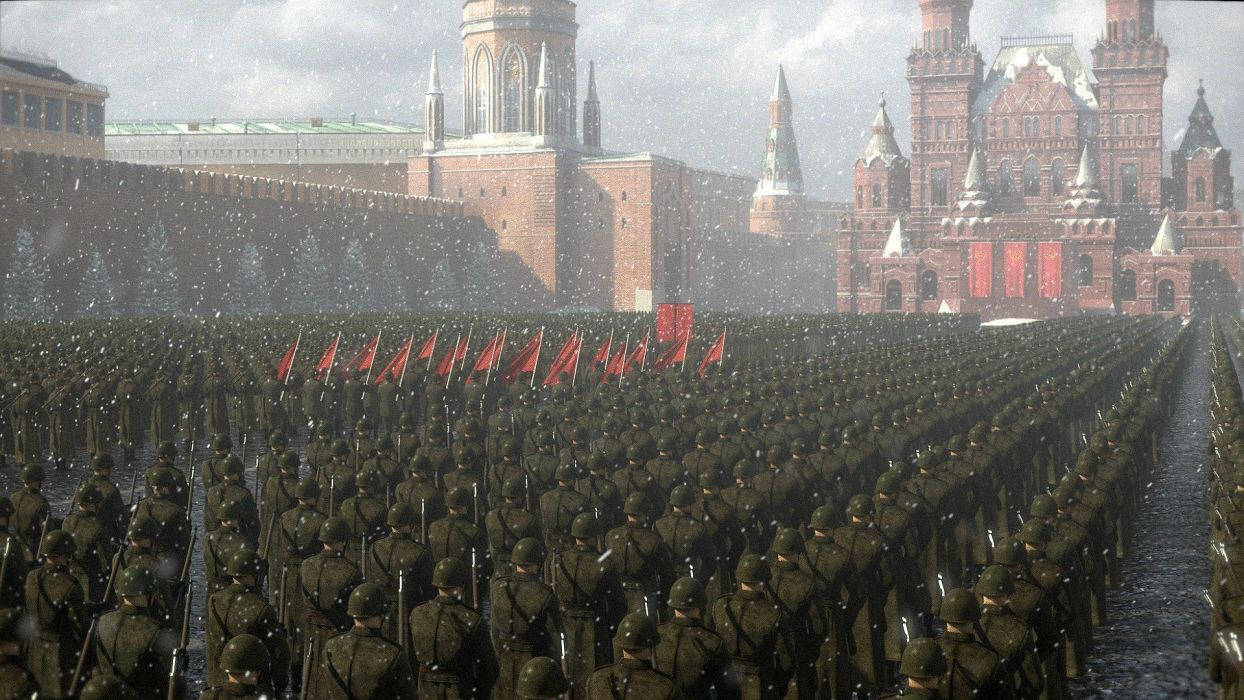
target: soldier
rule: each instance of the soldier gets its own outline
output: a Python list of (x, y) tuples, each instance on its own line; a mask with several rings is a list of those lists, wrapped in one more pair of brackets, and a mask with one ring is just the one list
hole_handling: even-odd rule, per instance
[(1020, 697), (1039, 697), (1042, 689), (1040, 663), (1034, 634), (1025, 621), (1010, 608), (1010, 598), (1015, 588), (1014, 577), (1006, 567), (999, 565), (992, 565), (983, 571), (976, 584), (975, 592), (980, 598), (980, 618), (979, 627), (984, 636), (982, 641), (1001, 656), (1005, 665), (1011, 671), (1011, 685)]
[(525, 538), (516, 544), (511, 555), (513, 573), (508, 576), (499, 577), (493, 582), (491, 594), (492, 609), (491, 623), (494, 646), (497, 652), (499, 670), (496, 692), (498, 697), (509, 697), (514, 694), (519, 674), (524, 664), (535, 656), (553, 656), (562, 634), (562, 626), (557, 597), (551, 588), (540, 579), (540, 569), (545, 556), (540, 541), (534, 538)]
[(399, 465), (406, 465), (420, 446), (419, 438), (416, 429), (416, 421), (414, 415), (404, 411), (399, 418), (399, 425), (396, 430), (392, 431), (392, 439), (395, 445), (394, 457)]
[(412, 506), (420, 516), (421, 522), (430, 523), (444, 516), (443, 500), (439, 490), (433, 482), (431, 466), (426, 455), (418, 455), (409, 460), (407, 468), (407, 479), (396, 487), (395, 493), (397, 501), (406, 503)]
[(205, 460), (202, 466), (202, 475), (205, 493), (222, 481), (223, 481), (225, 468), (230, 456), (233, 445), (231, 437), (225, 431), (214, 435), (212, 442), (213, 456)]
[(626, 465), (612, 474), (613, 482), (617, 484), (619, 497), (625, 503), (632, 493), (641, 493), (650, 507), (659, 512), (664, 503), (665, 493), (660, 491), (655, 479), (642, 465), (644, 453), (644, 448), (637, 444), (631, 444), (626, 451)]
[(266, 454), (262, 455), (257, 462), (258, 475), (256, 480), (261, 484), (266, 484), (271, 477), (277, 474), (288, 446), (288, 439), (284, 432), (275, 431), (270, 434), (268, 441), (269, 450)]
[(852, 595), (845, 616), (855, 642), (855, 650), (852, 660), (856, 681), (874, 689), (885, 685), (888, 674), (884, 666), (885, 656), (884, 634), (886, 629), (885, 603), (889, 588), (883, 562), (886, 544), (884, 539), (872, 523), (873, 510), (872, 499), (865, 494), (858, 494), (849, 501), (846, 511), (850, 524), (835, 529), (834, 541), (849, 553), (857, 579), (859, 595)]
[(623, 619), (618, 628), (614, 642), (622, 651), (621, 658), (617, 663), (603, 667), (592, 674), (588, 683), (588, 698), (628, 697), (632, 696), (655, 699), (678, 699), (683, 697), (675, 681), (667, 675), (653, 668), (652, 659), (653, 649), (660, 641), (655, 623), (642, 613), (632, 612)]
[(383, 501), (375, 496), (385, 488), (383, 476), (377, 472), (365, 471), (357, 477), (355, 494), (341, 503), (338, 512), (341, 519), (345, 521), (350, 530), (350, 537), (345, 556), (352, 561), (358, 563), (364, 561), (362, 556), (368, 543), (384, 537), (387, 531), (385, 520), (387, 510)]
[(207, 593), (209, 597), (229, 585), (230, 579), (226, 569), (228, 563), (234, 552), (242, 548), (254, 549), (255, 543), (240, 531), (240, 523), (248, 512), (244, 504), (238, 501), (227, 501), (215, 509), (220, 527), (208, 534), (204, 541), (203, 558), (207, 583)]
[(760, 555), (748, 553), (741, 558), (735, 572), (738, 590), (719, 599), (713, 604), (709, 626), (721, 637), (730, 656), (742, 696), (748, 698), (781, 698), (788, 681), (780, 671), (791, 668), (793, 655), (788, 627), (778, 607), (763, 591), (769, 579), (769, 568)]
[(674, 435), (667, 434), (660, 437), (656, 440), (657, 457), (648, 461), (645, 467), (656, 482), (661, 493), (668, 493), (677, 485), (685, 483), (688, 475), (682, 464), (675, 459), (674, 454), (676, 439)]
[(824, 640), (818, 653), (818, 683), (827, 690), (830, 697), (848, 697), (851, 691), (850, 651), (849, 630), (851, 621), (847, 619), (848, 602), (851, 596), (864, 595), (859, 589), (849, 552), (833, 540), (834, 516), (833, 506), (825, 505), (817, 508), (811, 515), (809, 526), (813, 536), (804, 543), (805, 556), (802, 561), (805, 570), (811, 575), (820, 616), (826, 627), (823, 634)]
[(417, 693), (414, 675), (401, 647), (380, 635), (380, 628), (387, 611), (387, 601), (383, 590), (375, 583), (361, 583), (350, 593), (346, 611), (354, 623), (349, 630), (333, 637), (325, 643), (315, 686), (317, 693), (313, 697), (331, 700), (352, 700), (356, 698), (371, 698), (390, 700), (414, 699)]
[(148, 388), (146, 394), (146, 399), (150, 414), (149, 426), (152, 440), (155, 444), (160, 445), (175, 438), (177, 412), (175, 387), (165, 372), (161, 371), (157, 375)]
[(978, 639), (974, 631), (980, 623), (980, 607), (974, 595), (968, 589), (956, 588), (948, 591), (941, 605), (939, 616), (946, 625), (945, 633), (937, 640), (947, 660), (948, 669), (942, 688), (942, 694), (955, 700), (980, 697), (1001, 698), (1013, 698), (1014, 694), (1008, 678), (1004, 678), (1000, 655)]
[[(445, 517), (431, 524), (428, 535), (428, 543), (434, 559), (438, 560), (448, 557), (469, 564), (476, 581), (480, 583), (487, 581), (491, 568), (487, 553), (487, 544), (485, 532), (473, 523), (467, 513), (473, 503), (470, 492), (462, 487), (450, 491), (446, 499), (449, 512)], [(482, 601), (472, 599), (471, 603), (477, 610), (481, 609)]]
[(149, 518), (158, 524), (159, 532), (154, 541), (153, 547), (157, 554), (172, 553), (180, 560), (186, 553), (190, 536), (186, 511), (171, 500), (177, 485), (175, 476), (167, 470), (158, 470), (148, 484), (149, 495), (137, 504), (134, 515), (135, 520), (139, 517)]
[(743, 551), (757, 553), (764, 551), (766, 540), (764, 535), (770, 521), (760, 494), (750, 486), (753, 473), (752, 461), (744, 459), (735, 464), (733, 470), (734, 485), (722, 489), (722, 500), (730, 506), (739, 521), (744, 542)]
[(110, 453), (98, 453), (91, 458), (91, 476), (83, 483), (92, 485), (101, 496), (98, 515), (114, 536), (119, 538), (124, 533), (129, 513), (118, 488), (110, 479), (114, 464)]
[(543, 493), (554, 486), (556, 470), (561, 464), (555, 453), (554, 445), (551, 435), (546, 432), (527, 432), (527, 438), (533, 441), (532, 452), (523, 451), (526, 455), (525, 466), (531, 480), (529, 487), (536, 493)]
[(691, 485), (681, 484), (674, 488), (669, 498), (671, 512), (655, 521), (653, 527), (671, 553), (673, 575), (677, 577), (690, 576), (702, 582), (708, 581), (717, 558), (715, 542), (710, 538), (706, 525), (692, 517), (692, 507), (695, 501), (695, 495)]
[(41, 550), (45, 560), (44, 564), (30, 571), (26, 579), (25, 596), (26, 611), (36, 626), (35, 636), (27, 649), (27, 666), (38, 681), (43, 698), (66, 698), (66, 692), (88, 624), (85, 606), (85, 584), (81, 571), (70, 565), (74, 545), (70, 535), (60, 530), (53, 530), (44, 536)]
[(573, 463), (563, 463), (557, 467), (555, 474), (557, 486), (543, 494), (539, 499), (540, 521), (545, 546), (550, 555), (570, 548), (571, 544), (570, 528), (576, 516), (589, 508), (587, 497), (575, 489), (573, 484), (577, 476), (577, 469)]
[(665, 586), (672, 583), (672, 555), (669, 548), (659, 535), (648, 527), (649, 507), (643, 494), (636, 492), (627, 497), (623, 510), (628, 522), (611, 530), (605, 537), (606, 549), (613, 551), (613, 557), (618, 563), (628, 612), (642, 612), (655, 618)]
[(616, 484), (611, 480), (609, 475), (610, 465), (609, 459), (603, 454), (593, 452), (587, 460), (588, 473), (576, 481), (575, 488), (587, 498), (587, 506), (595, 513), (603, 528), (611, 527), (621, 522), (622, 501)]
[(455, 559), (445, 558), (438, 563), (433, 573), (432, 584), (437, 590), (436, 598), (413, 609), (409, 617), (410, 645), (419, 669), (419, 692), (421, 697), (454, 697), (473, 700), (483, 700), (489, 697), (497, 673), (496, 662), (485, 624), (480, 615), (462, 603), (463, 589), (467, 582), (467, 568)]
[(128, 546), (124, 549), (121, 563), (123, 567), (142, 566), (153, 572), (156, 577), (155, 584), (150, 595), (149, 606), (162, 625), (171, 628), (174, 624), (171, 619), (176, 600), (176, 593), (179, 582), (180, 568), (177, 562), (178, 557), (171, 554), (157, 555), (153, 548), (153, 540), (158, 535), (159, 527), (152, 519), (145, 517), (136, 517), (127, 531)]
[(525, 495), (524, 481), (523, 477), (514, 477), (505, 482), (498, 492), (504, 500), (499, 506), (490, 511), (484, 518), (491, 558), (494, 563), (494, 570), (498, 572), (508, 571), (512, 546), (525, 537), (538, 537), (540, 533), (535, 516), (525, 510), (522, 503)]
[(397, 460), (393, 439), (388, 435), (382, 435), (376, 442), (375, 453), (363, 462), (361, 472), (374, 472), (382, 477), (383, 488), (377, 491), (372, 495), (383, 496), (386, 500), (391, 497), (393, 488), (402, 480), (401, 462)]
[(101, 602), (109, 574), (112, 559), (116, 549), (112, 536), (98, 516), (101, 494), (89, 483), (79, 488), (76, 499), (79, 511), (66, 517), (61, 529), (72, 537), (75, 545), (73, 560), (85, 573), (88, 584), (87, 595), (89, 600)]
[[(174, 632), (163, 628), (152, 613), (149, 596), (155, 584), (154, 574), (143, 566), (127, 568), (118, 574), (115, 587), (122, 604), (117, 608), (99, 618), (94, 646), (100, 672), (116, 675), (143, 698), (167, 697), (169, 678), (168, 669), (172, 667), (174, 652), (178, 641)], [(174, 698), (184, 697), (185, 689), (180, 675), (174, 689)]]
[(558, 700), (564, 697), (569, 688), (567, 680), (555, 661), (548, 657), (535, 657), (525, 664), (520, 674), (516, 689), (516, 696), (522, 700)]
[(906, 685), (900, 694), (901, 697), (925, 698), (949, 698), (941, 690), (943, 679), (948, 670), (948, 664), (941, 647), (935, 640), (928, 638), (919, 638), (911, 641), (903, 651), (899, 669), (899, 673), (906, 677)]
[[(272, 665), (268, 650), (257, 636), (250, 634), (240, 634), (229, 640), (220, 653), (219, 671), (224, 677), (223, 681), (203, 691), (198, 700), (260, 700), (264, 698), (272, 697), (272, 690), (262, 680), (270, 677)], [(209, 666), (209, 675), (214, 667)]]
[[(290, 678), (296, 687), (302, 678), (298, 672), (302, 662), (307, 633), (302, 616), (300, 575), (302, 562), (323, 549), (318, 533), (327, 518), (315, 506), (320, 493), (318, 483), (311, 477), (304, 477), (295, 490), (298, 505), (281, 514), (269, 553), (269, 566), (276, 585), (270, 585), (269, 602), (275, 607), (289, 632), (293, 667)], [(284, 606), (282, 610), (282, 592)]]
[[(314, 650), (309, 652), (312, 659), (319, 659), (324, 644), (330, 636), (350, 628), (350, 618), (346, 605), (350, 593), (362, 580), (357, 567), (343, 555), (350, 532), (345, 523), (339, 518), (327, 518), (321, 527), (318, 538), (322, 545), (322, 551), (303, 560), (299, 568), (301, 621), (304, 626), (304, 643)], [(308, 697), (321, 697), (320, 692), (327, 692), (323, 686), (323, 674), (316, 673), (311, 675), (312, 685), (305, 691)]]
[[(308, 441), (306, 449), (306, 459), (315, 474), (330, 461), (332, 454), (332, 444), (334, 440), (334, 432), (330, 423), (325, 420), (317, 421), (316, 437)], [(308, 380), (309, 385), (313, 380)]]
[(123, 376), (117, 384), (115, 397), (118, 422), (118, 441), (126, 461), (133, 461), (136, 451), (142, 444), (142, 427), (140, 421), (140, 411), (136, 368), (131, 368), (122, 372)]
[(24, 604), (26, 578), (29, 571), (29, 562), (34, 559), (34, 555), (21, 540), (8, 531), (8, 524), (13, 512), (12, 504), (8, 497), (0, 495), (0, 559), (6, 566), (4, 578), (0, 583), (0, 608), (21, 608)]
[(511, 438), (507, 438), (500, 443), (498, 450), (498, 458), (487, 470), (486, 479), (488, 499), (488, 505), (493, 508), (497, 507), (503, 500), (502, 490), (505, 484), (512, 479), (523, 479), (528, 476), (520, 464), (517, 442)]
[(704, 587), (692, 577), (682, 577), (672, 585), (668, 602), (673, 614), (671, 619), (658, 628), (659, 641), (653, 652), (653, 667), (673, 678), (682, 696), (689, 698), (728, 697), (731, 689), (728, 678), (730, 657), (721, 638), (705, 626), (703, 616), (707, 607), (707, 599)]
[(24, 485), (10, 496), (14, 511), (11, 521), (13, 533), (32, 551), (37, 551), (40, 539), (49, 527), (50, 510), (47, 500), (41, 493), (42, 484), (44, 479), (44, 470), (36, 464), (26, 464), (21, 471), (21, 479)]
[(390, 508), (386, 518), (389, 534), (385, 537), (375, 540), (366, 556), (366, 578), (384, 590), (388, 599), (389, 611), (383, 629), (385, 636), (390, 639), (399, 639), (397, 617), (400, 574), (400, 586), (405, 603), (405, 610), (412, 610), (417, 603), (431, 598), (430, 580), (432, 572), (432, 559), (430, 551), (426, 546), (415, 539), (413, 531), (418, 525), (418, 515), (409, 504), (399, 502)]
[(219, 526), (213, 515), (221, 504), (230, 501), (236, 502), (240, 508), (238, 530), (256, 547), (260, 530), (258, 511), (253, 495), (243, 483), (244, 475), (244, 465), (239, 457), (230, 455), (219, 470), (220, 481), (206, 491), (204, 504), (204, 530), (210, 533)]
[(825, 638), (826, 622), (821, 616), (822, 610), (816, 603), (816, 591), (813, 577), (801, 567), (804, 544), (798, 530), (785, 527), (776, 534), (772, 547), (774, 558), (768, 587), (784, 618), (791, 636), (793, 666), (781, 671), (791, 679), (787, 694), (802, 698), (811, 697), (816, 690), (816, 665), (819, 648)]
[(600, 526), (592, 513), (581, 513), (572, 521), (571, 532), (574, 543), (570, 549), (559, 553), (553, 558), (552, 587), (558, 597), (565, 626), (568, 655), (567, 661), (574, 698), (586, 698), (587, 678), (598, 667), (612, 660), (610, 640), (625, 609), (620, 579), (612, 557), (602, 558), (596, 546)]
[[(297, 490), (299, 482), (299, 458), (297, 452), (289, 450), (282, 453), (280, 461), (275, 470), (264, 483), (261, 496), (262, 516), (259, 536), (261, 559), (269, 559), (272, 553), (271, 543), (281, 515), (297, 505)], [(276, 570), (272, 569), (269, 573), (274, 574)]]
[(231, 554), (226, 569), (232, 584), (210, 596), (205, 609), (206, 631), (207, 683), (214, 686), (226, 683), (226, 671), (218, 662), (228, 641), (241, 634), (252, 634), (262, 639), (271, 662), (271, 670), (262, 677), (263, 684), (272, 688), (279, 697), (288, 684), (289, 648), (284, 628), (280, 622), (276, 611), (264, 597), (258, 584), (261, 562), (253, 550), (241, 548)]
[(326, 515), (331, 517), (336, 514), (342, 502), (354, 493), (354, 483), (357, 473), (347, 462), (349, 447), (345, 439), (337, 439), (331, 444), (331, 458), (316, 471), (316, 478), (320, 485), (322, 495), (318, 502), (319, 509)]
[(22, 647), (23, 637), (19, 629), (23, 612), (18, 608), (1, 608), (0, 613), (0, 690), (6, 698), (31, 698), (38, 697), (39, 687), (35, 678), (27, 669), (22, 659)]

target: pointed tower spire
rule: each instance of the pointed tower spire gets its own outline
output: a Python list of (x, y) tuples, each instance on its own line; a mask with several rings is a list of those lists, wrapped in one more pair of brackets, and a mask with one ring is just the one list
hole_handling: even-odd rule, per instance
[(1175, 255), (1179, 253), (1181, 249), (1178, 233), (1171, 221), (1168, 213), (1164, 218), (1153, 243), (1150, 250), (1151, 254), (1155, 256), (1168, 255)]
[(803, 195), (803, 183), (798, 150), (793, 125), (793, 105), (783, 68), (779, 65), (770, 104), (770, 125), (762, 171), (756, 194)]
[(1214, 118), (1205, 100), (1205, 87), (1200, 83), (1197, 92), (1197, 99), (1188, 119), (1189, 123), (1177, 152), (1187, 158), (1200, 149), (1205, 149), (1213, 156), (1222, 146), (1213, 123)]
[(983, 159), (978, 148), (972, 150), (964, 183), (964, 191), (982, 191), (986, 189), (986, 183)]
[(963, 188), (958, 197), (957, 209), (966, 216), (974, 215), (978, 216), (985, 213), (991, 202), (985, 171), (985, 157), (979, 148), (974, 148), (971, 154), (964, 180)]
[(535, 124), (534, 135), (546, 141), (553, 136), (555, 132), (557, 103), (553, 88), (551, 75), (552, 65), (550, 61), (547, 42), (542, 42), (540, 54), (538, 85), (535, 90)]
[(444, 97), (441, 87), (438, 63), (438, 54), (434, 49), (430, 68), (428, 90), (425, 98), (425, 138), (423, 146), (425, 152), (431, 153), (442, 149), (444, 145), (445, 132), (444, 119)]
[(1074, 183), (1075, 187), (1083, 189), (1087, 188), (1092, 189), (1096, 189), (1099, 183), (1097, 169), (1095, 160), (1092, 156), (1089, 146), (1086, 144), (1082, 150), (1076, 178)]
[(771, 99), (774, 100), (785, 100), (789, 101), (791, 99), (785, 75), (783, 66), (779, 64)]
[(879, 101), (878, 110), (871, 124), (871, 138), (864, 152), (861, 157), (867, 165), (880, 156), (889, 165), (894, 159), (902, 157), (901, 151), (894, 137), (894, 127), (886, 111), (886, 102), (883, 96)]
[(594, 67), (594, 62), (589, 62), (589, 72), (587, 97), (584, 103), (583, 130), (583, 145), (590, 149), (601, 150), (601, 110), (597, 91)]
[(1092, 153), (1089, 145), (1085, 144), (1081, 152), (1077, 173), (1070, 192), (1070, 197), (1065, 202), (1064, 207), (1079, 212), (1090, 212), (1100, 208), (1103, 202), (1103, 195), (1100, 190), (1096, 158)]
[(905, 231), (902, 217), (896, 217), (885, 246), (883, 250), (882, 257), (902, 257), (910, 254), (910, 243)]

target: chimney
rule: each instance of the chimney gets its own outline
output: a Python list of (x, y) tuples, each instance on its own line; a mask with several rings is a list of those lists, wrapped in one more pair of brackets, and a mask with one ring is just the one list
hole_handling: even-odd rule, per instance
[(355, 113), (351, 113), (351, 125), (357, 125), (357, 114)]

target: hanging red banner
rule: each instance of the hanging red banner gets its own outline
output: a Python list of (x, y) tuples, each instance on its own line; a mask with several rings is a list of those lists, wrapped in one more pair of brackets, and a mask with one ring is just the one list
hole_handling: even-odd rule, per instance
[(690, 330), (694, 320), (694, 306), (690, 304), (658, 304), (657, 311), (657, 340), (662, 343), (669, 343), (685, 336)]
[(1038, 295), (1043, 298), (1055, 299), (1061, 297), (1062, 285), (1062, 242), (1039, 242), (1038, 247), (1038, 259), (1037, 263), (1038, 281)]
[(970, 290), (971, 296), (979, 298), (987, 298), (992, 296), (993, 266), (992, 251), (992, 243), (986, 242), (975, 242), (969, 244), (969, 260)]
[(1006, 242), (1004, 246), (1004, 286), (1005, 296), (1011, 298), (1025, 298), (1026, 274), (1027, 243), (1021, 242)]

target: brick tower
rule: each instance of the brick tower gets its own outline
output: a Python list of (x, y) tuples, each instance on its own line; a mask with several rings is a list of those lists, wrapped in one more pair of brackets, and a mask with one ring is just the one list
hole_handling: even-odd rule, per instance
[(792, 101), (783, 68), (779, 66), (770, 102), (770, 122), (761, 176), (754, 195), (750, 218), (752, 231), (771, 234), (800, 231), (805, 227), (806, 213), (806, 199), (792, 119)]

